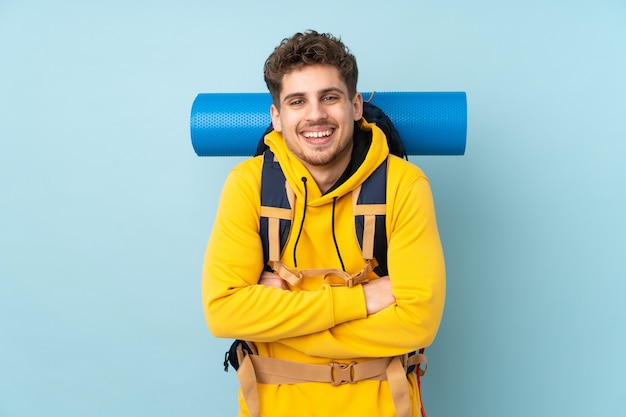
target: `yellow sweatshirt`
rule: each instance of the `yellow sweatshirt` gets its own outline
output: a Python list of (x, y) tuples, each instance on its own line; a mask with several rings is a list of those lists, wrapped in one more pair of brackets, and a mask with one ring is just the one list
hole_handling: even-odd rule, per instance
[[(217, 337), (254, 341), (260, 355), (313, 364), (327, 364), (332, 361), (357, 362), (407, 353), (432, 344), (441, 320), (445, 295), (445, 267), (428, 179), (418, 167), (398, 157), (390, 156), (388, 165), (386, 226), (388, 238), (388, 270), (396, 303), (368, 317), (362, 286), (329, 286), (319, 277), (306, 278), (300, 286), (284, 290), (256, 285), (264, 266), (262, 244), (259, 236), (260, 212), (260, 180), (262, 157), (252, 158), (241, 163), (230, 172), (222, 191), (215, 222), (207, 247), (202, 276), (202, 300), (209, 329)], [(305, 192), (302, 177), (306, 177), (308, 190), (304, 226), (296, 249), (298, 268), (341, 268), (332, 234), (333, 199), (337, 197), (334, 213), (337, 244), (347, 272), (354, 273), (360, 271), (364, 263), (355, 234), (351, 192), (363, 182), (389, 154), (385, 136), (379, 128), (362, 120), (360, 129), (372, 131), (372, 142), (364, 162), (348, 180), (330, 193), (323, 195), (306, 169), (288, 150), (280, 134), (272, 131), (265, 139), (279, 161), (286, 177), (296, 196), (292, 229), (299, 227), (304, 212)], [(386, 381), (369, 380), (337, 386), (315, 382), (287, 385), (257, 384), (262, 417), (325, 417), (335, 415), (345, 417), (393, 417), (396, 413)], [(419, 416), (420, 398), (413, 373), (408, 379), (413, 416)], [(297, 233), (291, 233), (281, 262), (293, 268), (293, 252)], [(247, 407), (240, 393), (240, 417), (248, 416)]]

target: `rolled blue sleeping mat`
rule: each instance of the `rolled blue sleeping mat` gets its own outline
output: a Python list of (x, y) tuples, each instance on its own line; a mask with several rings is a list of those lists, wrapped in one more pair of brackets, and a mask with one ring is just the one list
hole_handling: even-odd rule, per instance
[[(363, 97), (384, 111), (394, 124), (402, 140), (408, 155), (463, 155), (465, 151), (467, 126), (467, 111), (466, 94), (462, 92), (375, 92), (371, 98), (372, 93), (364, 92)], [(205, 93), (197, 95), (192, 105), (190, 125), (192, 144), (197, 156), (253, 156), (259, 140), (271, 122), (269, 109), (272, 102), (269, 93)]]

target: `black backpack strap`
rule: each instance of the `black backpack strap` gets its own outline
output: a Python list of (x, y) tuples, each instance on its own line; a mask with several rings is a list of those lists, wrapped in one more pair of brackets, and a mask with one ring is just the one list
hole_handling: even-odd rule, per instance
[(260, 223), (260, 234), (263, 246), (265, 269), (271, 271), (269, 261), (279, 261), (283, 249), (286, 244), (291, 228), (293, 192), (288, 185), (284, 174), (273, 153), (268, 149), (263, 152), (263, 164), (261, 178), (261, 200)]
[(380, 276), (388, 275), (387, 262), (386, 210), (386, 193), (388, 158), (382, 163), (354, 193), (359, 195), (354, 197), (355, 232), (365, 260), (375, 260), (377, 265), (374, 269), (375, 273)]

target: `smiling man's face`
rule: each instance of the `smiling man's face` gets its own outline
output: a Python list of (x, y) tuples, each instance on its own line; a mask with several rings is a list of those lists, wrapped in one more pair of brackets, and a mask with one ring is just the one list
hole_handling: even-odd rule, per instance
[(280, 98), (280, 109), (272, 104), (271, 113), (273, 126), (276, 131), (281, 132), (288, 148), (309, 170), (329, 169), (333, 171), (338, 170), (340, 176), (350, 160), (353, 141), (354, 123), (362, 117), (363, 100), (360, 94), (350, 97), (347, 88), (336, 67), (324, 65), (313, 65), (295, 69), (283, 76)]

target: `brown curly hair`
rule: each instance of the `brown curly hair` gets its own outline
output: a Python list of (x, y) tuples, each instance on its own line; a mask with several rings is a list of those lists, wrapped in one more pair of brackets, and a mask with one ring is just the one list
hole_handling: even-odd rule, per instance
[(282, 80), (284, 75), (297, 68), (308, 65), (331, 65), (338, 69), (339, 73), (346, 85), (351, 98), (355, 96), (358, 76), (358, 70), (356, 59), (341, 40), (328, 33), (319, 33), (313, 30), (309, 30), (303, 33), (296, 33), (292, 37), (283, 39), (267, 59), (264, 65), (264, 78), (275, 105), (280, 108), (279, 103), (279, 98), (282, 87)]

